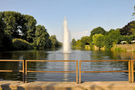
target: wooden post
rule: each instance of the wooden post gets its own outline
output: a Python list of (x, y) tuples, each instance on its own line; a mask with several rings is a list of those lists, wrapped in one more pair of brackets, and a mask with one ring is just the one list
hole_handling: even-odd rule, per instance
[(24, 60), (25, 64), (25, 83), (27, 83), (27, 60)]
[(22, 63), (23, 69), (22, 67), (23, 71), (22, 73), (23, 75), (23, 81), (25, 84), (25, 61), (24, 59)]
[(76, 60), (76, 82), (78, 85), (78, 60)]
[(131, 82), (131, 61), (129, 59), (128, 64), (128, 80), (130, 84)]
[(81, 82), (81, 61), (79, 61), (79, 85)]
[(130, 82), (134, 83), (134, 62), (135, 61), (131, 60), (131, 71), (132, 81)]

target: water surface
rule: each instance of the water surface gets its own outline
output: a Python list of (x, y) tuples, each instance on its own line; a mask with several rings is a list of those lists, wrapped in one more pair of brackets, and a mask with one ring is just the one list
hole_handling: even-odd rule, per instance
[[(20, 60), (24, 59), (29, 60), (114, 60), (129, 59), (129, 56), (124, 57), (120, 55), (122, 54), (112, 52), (110, 51), (94, 51), (76, 50), (72, 50), (72, 53), (68, 54), (63, 54), (61, 50), (51, 51), (43, 51), (45, 50), (39, 51), (32, 50), (30, 51), (8, 51), (0, 52), (0, 59), (15, 59)], [(85, 63), (82, 63), (82, 70), (85, 71), (100, 71), (119, 70), (126, 70), (128, 69), (128, 65), (127, 62), (89, 62)], [(28, 63), (28, 70), (36, 70), (61, 71), (66, 71), (75, 70), (75, 63), (67, 62), (40, 62), (34, 63), (30, 62), (32, 63)], [(28, 81), (75, 81), (76, 76), (72, 73), (73, 74), (67, 73), (28, 73)], [(118, 73), (88, 73), (82, 74), (82, 81), (127, 81), (128, 79), (128, 73), (120, 73), (116, 72)], [(0, 62), (0, 69), (9, 70), (7, 69), (21, 70), (22, 68), (22, 63), (20, 62)], [(0, 73), (0, 80), (22, 80), (22, 73), (15, 72), (13, 73)]]

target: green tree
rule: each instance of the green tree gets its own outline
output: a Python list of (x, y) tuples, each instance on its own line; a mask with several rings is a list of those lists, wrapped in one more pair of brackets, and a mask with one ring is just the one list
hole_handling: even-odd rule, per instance
[(26, 50), (33, 49), (33, 46), (28, 42), (25, 40), (16, 38), (12, 40), (14, 50)]
[(36, 47), (39, 49), (44, 49), (52, 47), (51, 46), (51, 42), (49, 38), (49, 33), (48, 35), (47, 31), (44, 26), (38, 25), (37, 27), (36, 25), (36, 30), (35, 37), (36, 35), (35, 39), (35, 43), (34, 41)]
[(23, 25), (21, 30), (22, 30), (23, 35), (23, 39), (27, 40), (28, 42), (32, 42), (35, 40), (33, 40), (35, 36), (36, 24), (37, 23), (33, 16), (27, 15), (23, 15)]
[(74, 49), (76, 46), (76, 41), (73, 37), (72, 42), (72, 48)]
[(120, 34), (123, 35), (135, 35), (135, 21), (131, 21), (133, 22), (130, 22), (121, 29), (120, 30)]
[(51, 46), (52, 48), (56, 48), (60, 46), (59, 44), (61, 43), (59, 42), (58, 41), (56, 37), (56, 35), (52, 35), (48, 38), (51, 40)]
[(98, 46), (100, 51), (100, 47), (101, 49), (104, 45), (104, 35), (100, 34), (95, 34), (95, 36), (94, 34), (92, 38), (93, 40), (93, 44), (97, 46), (97, 48)]
[(104, 44), (106, 49), (108, 49), (112, 48), (114, 43), (117, 44), (119, 44), (121, 41), (122, 37), (120, 33), (120, 29), (115, 29), (117, 30), (111, 29), (107, 34), (106, 36), (105, 34), (105, 40)]
[(106, 33), (106, 31), (101, 27), (96, 27), (98, 28), (94, 28), (91, 32), (91, 36), (95, 35), (96, 34), (101, 34), (105, 35)]
[(83, 49), (84, 44), (80, 41), (82, 40), (77, 40), (76, 43), (76, 48), (79, 49)]
[(11, 37), (6, 34), (5, 33), (4, 31), (6, 27), (6, 24), (4, 22), (3, 14), (4, 13), (0, 12), (0, 50), (6, 50), (11, 49), (12, 44)]
[[(51, 43), (52, 43), (50, 39), (49, 40), (49, 35), (46, 30), (45, 27), (40, 25), (36, 26), (37, 21), (36, 20), (33, 16), (21, 14), (22, 13), (11, 11), (3, 11), (5, 12), (0, 12), (0, 51), (1, 49), (5, 49), (8, 48), (6, 49), (12, 48), (12, 39), (18, 38), (25, 40), (30, 43), (34, 44), (37, 48), (42, 49), (50, 48), (51, 47)], [(61, 44), (56, 38), (55, 36), (56, 44), (55, 42), (55, 47), (60, 46)], [(22, 44), (22, 42), (21, 41), (17, 41), (17, 45)], [(16, 44), (13, 44), (13, 47), (15, 47), (14, 45)]]
[(18, 32), (18, 28), (16, 27), (18, 27), (20, 23), (18, 23), (22, 21), (20, 20), (21, 18), (21, 14), (17, 12), (9, 11), (5, 11), (1, 13), (3, 14), (3, 20), (6, 26), (4, 30), (5, 34), (9, 35), (14, 38), (17, 38), (19, 36)]
[(106, 33), (106, 31), (101, 27), (96, 27), (98, 28), (94, 28), (91, 32), (90, 37), (90, 42), (91, 40), (90, 45), (92, 48), (93, 46), (92, 42), (94, 41), (92, 41), (93, 39), (92, 40), (93, 35), (98, 34), (100, 34), (105, 35)]

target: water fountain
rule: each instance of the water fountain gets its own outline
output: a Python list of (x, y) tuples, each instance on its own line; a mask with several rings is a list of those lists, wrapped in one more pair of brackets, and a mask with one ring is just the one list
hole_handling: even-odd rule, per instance
[(64, 17), (64, 34), (63, 47), (63, 53), (70, 53), (71, 52), (70, 45), (70, 34), (68, 29), (66, 17)]

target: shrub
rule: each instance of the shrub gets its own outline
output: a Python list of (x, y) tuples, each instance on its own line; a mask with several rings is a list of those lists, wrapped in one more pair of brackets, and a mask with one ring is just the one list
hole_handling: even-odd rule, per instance
[(15, 50), (26, 50), (33, 49), (33, 48), (32, 44), (31, 44), (25, 40), (16, 38), (12, 40), (13, 46)]

